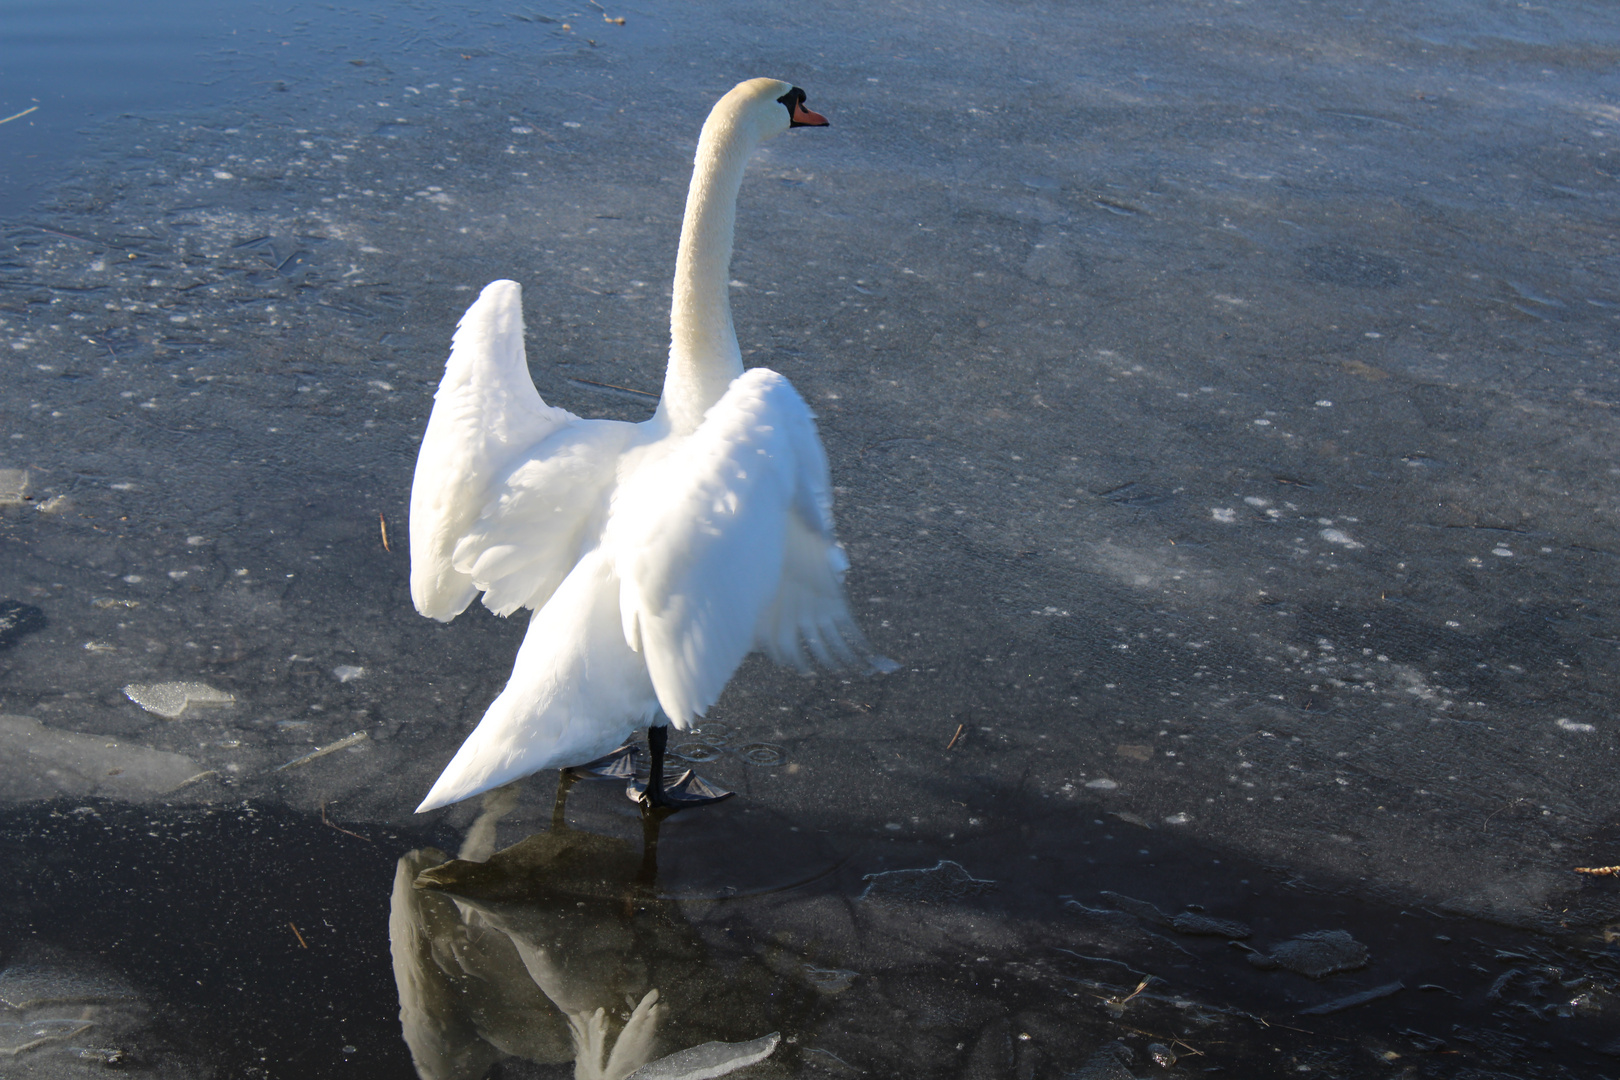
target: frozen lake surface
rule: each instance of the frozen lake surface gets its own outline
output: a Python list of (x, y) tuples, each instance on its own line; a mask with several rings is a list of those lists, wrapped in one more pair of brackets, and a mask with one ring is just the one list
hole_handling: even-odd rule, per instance
[[(0, 11), (0, 121), (0, 194), (0, 853), (0, 1071), (9, 1076), (291, 1077), (686, 1076), (770, 1053), (741, 1076), (1554, 1078), (1620, 1076), (1620, 880), (1574, 872), (1620, 863), (1614, 680), (1620, 672), (1619, 514), (1620, 28), (1607, 4), (1216, 2), (792, 5), (176, 5), (150, 19), (88, 0)], [(446, 627), (414, 614), (404, 547), (412, 465), (456, 319), (489, 279), (523, 282), (532, 371), (545, 400), (583, 415), (642, 420), (661, 386), (676, 236), (699, 123), (721, 92), (756, 74), (793, 80), (833, 125), (770, 143), (742, 187), (732, 298), (746, 361), (785, 373), (817, 411), (834, 473), (856, 617), (901, 670), (881, 679), (803, 678), (749, 660), (704, 728), (676, 748), (740, 798), (664, 821), (651, 859), (636, 810), (611, 784), (581, 783), (554, 823), (554, 775), (535, 776), (503, 803), (410, 813), (505, 679), (525, 625), (475, 608)]]

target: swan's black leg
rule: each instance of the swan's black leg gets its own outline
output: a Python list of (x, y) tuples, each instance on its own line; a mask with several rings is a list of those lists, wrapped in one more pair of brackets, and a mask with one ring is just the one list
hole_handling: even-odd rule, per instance
[(664, 780), (664, 763), (668, 733), (668, 725), (659, 725), (648, 728), (648, 738), (651, 755), (650, 774), (645, 785), (638, 778), (626, 788), (630, 798), (648, 808), (673, 810), (719, 802), (731, 797), (735, 793), (711, 785), (688, 770), (673, 782), (666, 784)]

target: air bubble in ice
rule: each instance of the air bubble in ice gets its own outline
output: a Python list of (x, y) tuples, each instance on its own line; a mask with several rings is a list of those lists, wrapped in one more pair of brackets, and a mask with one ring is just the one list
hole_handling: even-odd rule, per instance
[(754, 743), (745, 745), (736, 751), (737, 756), (747, 763), (755, 766), (774, 767), (785, 762), (786, 753), (782, 747), (766, 743)]
[(177, 719), (191, 707), (218, 707), (234, 705), (234, 695), (197, 682), (170, 682), (155, 684), (129, 684), (122, 689), (126, 697), (147, 711), (168, 719)]
[(720, 747), (708, 742), (695, 740), (680, 744), (671, 751), (673, 755), (689, 762), (696, 763), (702, 763), (716, 760), (722, 756), (723, 751)]
[(333, 669), (333, 675), (343, 684), (361, 678), (365, 673), (365, 669), (359, 666), (341, 665)]
[(690, 729), (689, 734), (702, 737), (702, 741), (718, 746), (722, 746), (737, 735), (738, 730), (735, 726), (722, 721), (710, 719), (704, 719), (701, 724)]

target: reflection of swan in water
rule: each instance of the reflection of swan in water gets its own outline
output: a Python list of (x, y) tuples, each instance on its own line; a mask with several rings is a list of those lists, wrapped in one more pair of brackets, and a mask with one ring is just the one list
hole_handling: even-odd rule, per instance
[[(561, 822), (561, 795), (553, 828), (493, 854), (494, 823), (515, 801), (509, 787), (489, 793), (456, 861), (433, 849), (413, 851), (398, 861), (391, 902), (390, 935), (404, 1034), (423, 1080), (479, 1080), (498, 1060), (516, 1056), (547, 1065), (574, 1059), (576, 1080), (696, 1080), (723, 1075), (769, 1056), (778, 1042), (776, 1034), (742, 1043), (711, 1042), (652, 1060), (682, 1002), (695, 1002), (708, 969), (701, 945), (687, 924), (652, 894), (659, 815), (645, 815), (645, 851), (637, 854), (626, 841), (569, 828)], [(712, 1011), (718, 995), (738, 1007), (696, 1019), (698, 1027), (737, 1021), (767, 1004), (772, 987), (727, 973), (725, 989), (702, 985), (706, 1011)], [(694, 1026), (691, 1018), (676, 1016), (681, 1028)]]

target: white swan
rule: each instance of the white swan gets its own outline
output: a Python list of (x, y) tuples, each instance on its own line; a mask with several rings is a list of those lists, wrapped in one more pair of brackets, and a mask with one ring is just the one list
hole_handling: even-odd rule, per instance
[(746, 654), (754, 650), (806, 670), (805, 646), (821, 664), (892, 668), (871, 652), (849, 615), (841, 581), (848, 562), (834, 535), (828, 465), (809, 408), (783, 376), (766, 369), (744, 371), (731, 317), (728, 287), (737, 195), (751, 150), (792, 126), (824, 126), (828, 121), (804, 107), (804, 91), (775, 79), (740, 83), (717, 103), (702, 129), (683, 223), (673, 293), (670, 353), (663, 394), (653, 418), (638, 424), (580, 418), (542, 402), (525, 365), (520, 286), (508, 280), (491, 283), (461, 319), (419, 453), (411, 496), (411, 589), (419, 613), (449, 622), (482, 591), (484, 604), (503, 617), (522, 606), (536, 609), (508, 682), (417, 809), (419, 813), (456, 802), (545, 768), (578, 765), (614, 751), (638, 726), (648, 726), (655, 759), (647, 800), (663, 806), (661, 759), (668, 723), (684, 731), (714, 703)]

